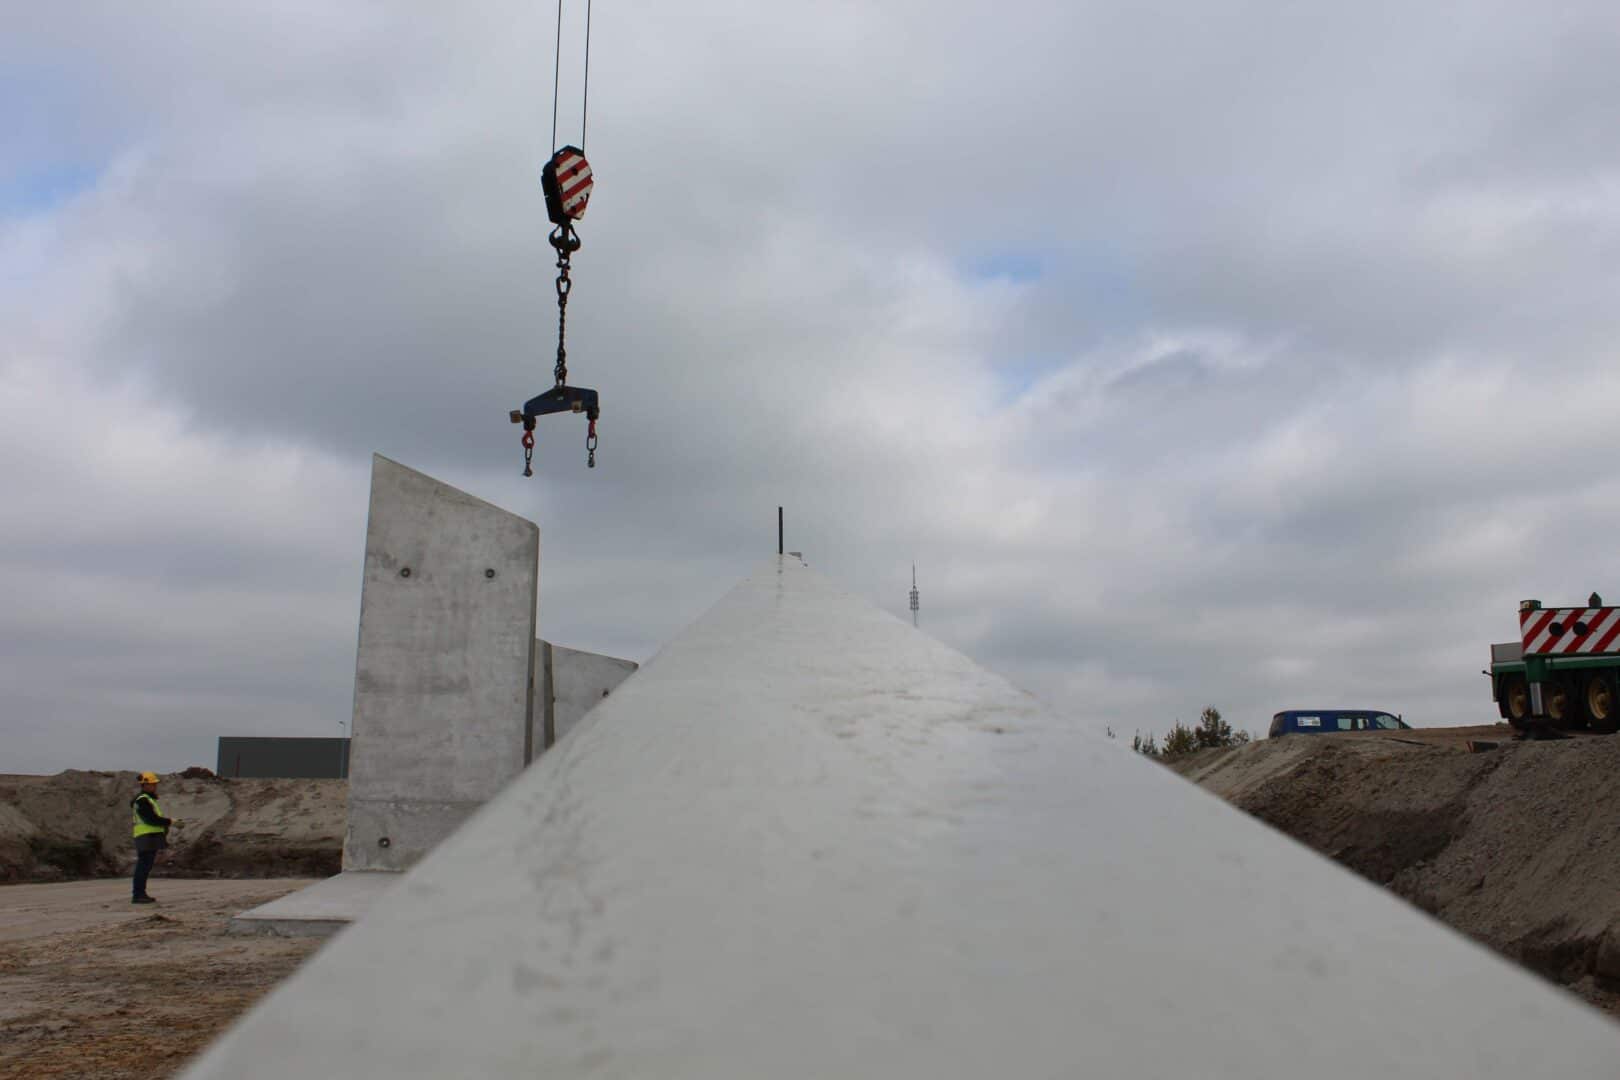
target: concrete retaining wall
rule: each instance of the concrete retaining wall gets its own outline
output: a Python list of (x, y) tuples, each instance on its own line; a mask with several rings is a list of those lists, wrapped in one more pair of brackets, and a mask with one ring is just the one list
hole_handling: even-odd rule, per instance
[(345, 870), (399, 870), (410, 866), (520, 772), (535, 750), (529, 744), (540, 530), (533, 523), (380, 456), (374, 457), (358, 644), (350, 768), (349, 820), (344, 850)]
[(637, 669), (638, 665), (630, 661), (558, 646), (544, 640), (537, 642), (536, 697), (531, 743), (536, 756), (567, 734), (577, 723)]

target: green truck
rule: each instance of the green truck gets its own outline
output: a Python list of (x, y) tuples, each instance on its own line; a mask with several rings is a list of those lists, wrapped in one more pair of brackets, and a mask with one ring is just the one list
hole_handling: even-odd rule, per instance
[(1545, 609), (1537, 599), (1520, 602), (1520, 641), (1493, 645), (1489, 672), (1500, 715), (1518, 731), (1540, 726), (1563, 728), (1587, 728), (1604, 734), (1620, 730), (1620, 607), (1605, 606), (1595, 592), (1585, 607)]

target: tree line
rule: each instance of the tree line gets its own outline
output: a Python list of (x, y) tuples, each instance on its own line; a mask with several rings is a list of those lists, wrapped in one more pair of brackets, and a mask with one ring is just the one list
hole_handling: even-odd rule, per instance
[[(1162, 743), (1152, 734), (1144, 738), (1139, 731), (1133, 734), (1131, 746), (1134, 751), (1159, 760), (1172, 760), (1197, 750), (1244, 745), (1251, 741), (1252, 736), (1245, 730), (1236, 730), (1223, 719), (1219, 710), (1212, 705), (1202, 709), (1197, 724), (1190, 727), (1178, 719)], [(1110, 728), (1108, 734), (1111, 739), (1114, 733)]]

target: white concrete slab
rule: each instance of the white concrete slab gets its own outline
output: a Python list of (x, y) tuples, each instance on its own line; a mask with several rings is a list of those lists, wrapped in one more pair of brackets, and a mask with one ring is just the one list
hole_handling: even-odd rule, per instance
[(1620, 1072), (1620, 1028), (1580, 1003), (1129, 750), (1093, 736), (927, 636), (849, 596), (789, 559), (752, 576), (660, 652), (557, 745), (209, 1050), (186, 1076), (279, 1079), (289, 1074), (365, 1077), (1150, 1077), (1425, 1080), (1433, 1078), (1613, 1077)]
[(350, 766), (349, 811), (343, 858), (344, 870), (402, 870), (414, 863), (521, 771), (532, 756), (528, 743), (533, 688), (539, 532), (535, 524), (379, 455), (374, 456), (357, 655)]
[(227, 927), (228, 933), (249, 935), (264, 934), (288, 937), (326, 937), (359, 920), (386, 891), (401, 879), (401, 873), (386, 871), (348, 871), (314, 883), (300, 890), (234, 916)]

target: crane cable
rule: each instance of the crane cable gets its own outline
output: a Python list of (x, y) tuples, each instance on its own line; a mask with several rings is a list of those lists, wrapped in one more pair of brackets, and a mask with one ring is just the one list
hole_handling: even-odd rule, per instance
[[(554, 60), (553, 117), (551, 148), (554, 157), (557, 151), (557, 138), (560, 80), (560, 53), (563, 6), (562, 0), (558, 0)], [(587, 0), (587, 13), (585, 37), (580, 150), (582, 154), (585, 148), (588, 110), (589, 71), (591, 24), (591, 0)]]
[[(572, 284), (570, 257), (581, 246), (570, 221), (565, 218), (549, 238), (558, 254), (556, 288), (559, 312), (559, 326), (557, 356), (554, 371), (555, 386), (564, 387), (567, 377), (565, 337), (567, 303)], [(563, 0), (558, 0), (554, 60), (553, 119), (550, 163), (555, 166), (558, 159), (557, 134), (560, 94), (560, 64)], [(589, 62), (591, 0), (587, 0), (587, 13), (585, 43), (580, 146), (578, 152), (583, 161), (588, 108)], [(594, 468), (594, 420), (592, 420), (588, 451)]]

